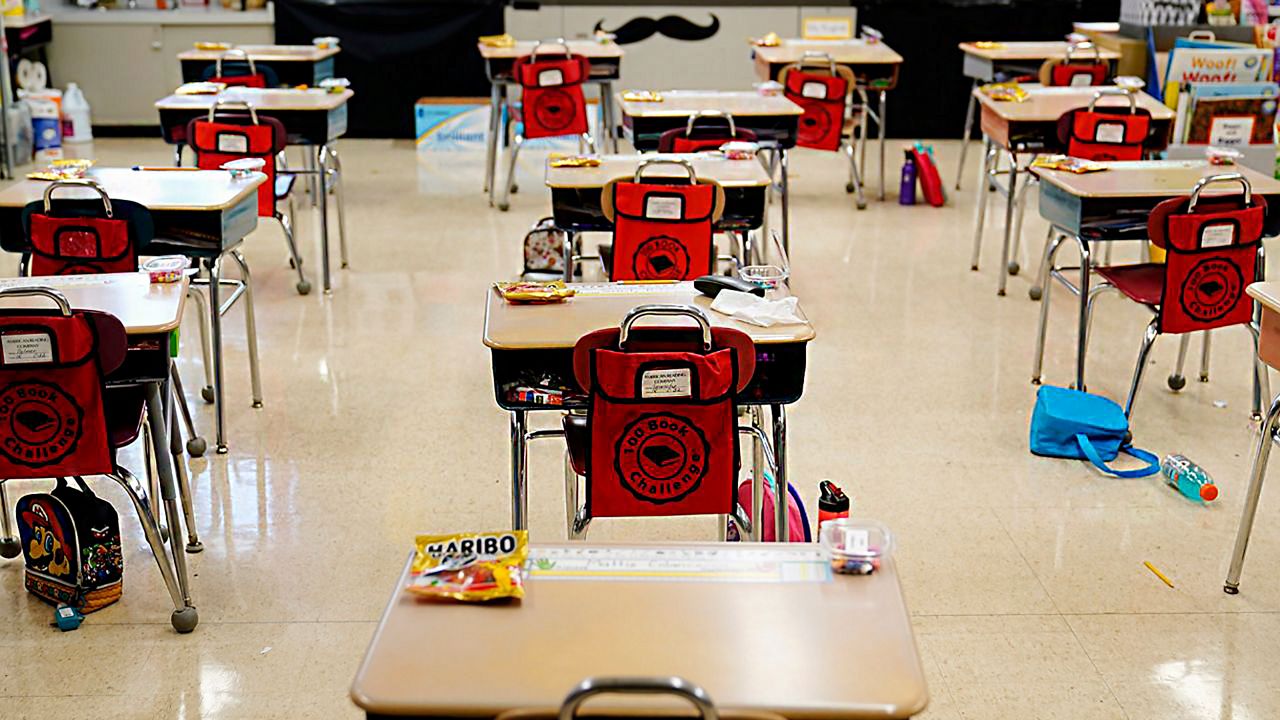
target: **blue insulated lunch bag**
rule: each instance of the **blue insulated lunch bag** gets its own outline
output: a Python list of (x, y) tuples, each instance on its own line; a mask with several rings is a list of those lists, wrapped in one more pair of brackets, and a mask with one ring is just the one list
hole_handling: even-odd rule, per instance
[[(1131, 446), (1128, 441), (1128, 420), (1118, 404), (1102, 396), (1060, 387), (1042, 386), (1038, 392), (1030, 428), (1030, 451), (1039, 456), (1090, 460), (1100, 471), (1117, 477), (1136, 478), (1149, 476), (1159, 471), (1159, 463), (1156, 455)], [(1122, 452), (1147, 463), (1145, 467), (1131, 470), (1115, 470), (1104, 464), (1113, 460)]]

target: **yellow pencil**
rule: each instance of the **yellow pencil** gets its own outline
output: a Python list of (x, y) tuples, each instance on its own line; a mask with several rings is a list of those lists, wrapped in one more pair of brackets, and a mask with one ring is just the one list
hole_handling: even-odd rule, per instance
[(1158, 569), (1149, 561), (1144, 561), (1144, 565), (1154, 574), (1170, 588), (1174, 588), (1175, 587), (1171, 580)]

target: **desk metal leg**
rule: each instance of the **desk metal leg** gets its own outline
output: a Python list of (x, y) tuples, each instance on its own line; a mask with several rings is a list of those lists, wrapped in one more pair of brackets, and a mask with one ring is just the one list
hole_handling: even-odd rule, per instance
[(209, 278), (208, 292), (209, 296), (208, 311), (210, 326), (213, 374), (213, 388), (215, 419), (215, 446), (217, 454), (224, 454), (228, 452), (225, 433), (225, 398), (223, 370), (223, 356), (221, 302), (220, 298), (221, 282), (221, 257), (205, 260)]
[[(753, 436), (752, 468), (753, 474), (751, 514), (752, 519), (750, 537), (753, 542), (759, 542), (762, 538), (763, 521), (762, 517), (764, 492), (763, 476), (765, 469), (764, 449), (759, 438)], [(764, 433), (763, 413), (761, 406), (750, 406), (749, 415), (752, 427)]]
[[(183, 446), (176, 413), (176, 406), (183, 402), (179, 385), (171, 379), (170, 383), (171, 387), (165, 398), (167, 407), (165, 419), (169, 427), (169, 450), (176, 473), (178, 495), (180, 499), (187, 536), (186, 553), (200, 553), (204, 548), (199, 539), (195, 523), (189, 476), (183, 453)], [(176, 366), (170, 377), (177, 378)], [(176, 526), (175, 520), (170, 520), (171, 526)]]
[(996, 152), (992, 140), (984, 135), (984, 151), (980, 171), (978, 194), (976, 199), (974, 239), (971, 260), (971, 271), (977, 271), (979, 266), (981, 247), (985, 225), (985, 217), (990, 194), (994, 188), (994, 173), (997, 162)]
[(493, 192), (496, 156), (500, 118), (500, 86), (499, 82), (492, 82), (489, 109), (490, 109), (488, 135), (486, 141), (486, 160), (484, 186), (483, 190), (490, 194), (490, 205), (493, 205)]
[(1248, 488), (1227, 577), (1224, 586), (1224, 593), (1237, 594), (1245, 554), (1253, 525), (1275, 431), (1280, 418), (1280, 395), (1272, 401), (1265, 419), (1260, 428), (1260, 434), (1253, 459)]
[(790, 538), (788, 523), (789, 519), (789, 489), (787, 476), (786, 421), (785, 405), (775, 404), (770, 407), (773, 417), (773, 441), (776, 467), (775, 488), (775, 525), (777, 542), (788, 542)]
[[(1081, 391), (1085, 391), (1085, 368), (1088, 334), (1088, 308), (1090, 295), (1091, 253), (1089, 242), (1078, 234), (1073, 236), (1078, 246), (1080, 255), (1080, 276), (1078, 288), (1079, 300), (1079, 309), (1077, 343), (1076, 376), (1075, 388)], [(1045, 291), (1047, 298), (1048, 287)]]
[(321, 248), (322, 282), (324, 295), (332, 295), (329, 249), (329, 238), (327, 196), (324, 172), (326, 157), (328, 153), (327, 145), (322, 144), (316, 149), (315, 160), (319, 173), (318, 209), (320, 218), (319, 229)]
[(345, 192), (343, 180), (341, 159), (336, 149), (332, 146), (327, 146), (329, 160), (332, 165), (333, 189), (338, 221), (340, 260), (340, 266), (343, 270), (349, 267), (348, 253), (345, 232)]
[(964, 167), (967, 154), (975, 111), (976, 97), (973, 92), (981, 85), (980, 81), (974, 78), (973, 87), (970, 93), (965, 119), (957, 170), (955, 189), (960, 191)]
[(880, 189), (879, 200), (884, 201), (886, 197), (885, 162), (886, 127), (887, 111), (887, 91), (881, 90), (879, 94), (878, 119), (879, 168), (880, 182)]
[(263, 407), (260, 373), (259, 357), (256, 332), (256, 324), (251, 275), (247, 262), (239, 250), (233, 250), (230, 254), (240, 268), (244, 305), (246, 334), (250, 365), (250, 371), (252, 398), (252, 407), (256, 409)]
[(869, 129), (869, 98), (865, 88), (860, 86), (857, 89), (862, 108), (862, 112), (859, 124), (859, 135), (858, 139), (859, 145), (858, 151), (859, 155), (859, 171), (863, 179), (867, 177), (865, 165), (866, 157), (866, 145), (869, 139), (868, 135)]
[[(172, 391), (167, 381), (158, 383), (149, 383), (146, 388), (147, 420), (153, 445), (153, 453), (167, 520), (173, 529), (181, 522), (177, 504), (177, 494), (173, 467), (164, 443), (169, 436), (166, 427), (167, 415), (163, 395)], [(169, 556), (162, 541), (158, 547), (152, 542), (153, 551), (157, 551), (156, 558), (175, 605), (172, 621), (178, 632), (189, 632), (198, 623), (198, 615), (192, 606), (184, 553), (176, 551), (172, 553), (173, 568), (168, 565)], [(144, 530), (148, 536), (148, 540), (159, 539), (158, 528), (153, 524), (149, 527), (144, 519)]]
[(193, 301), (197, 308), (198, 332), (201, 344), (202, 356), (202, 363), (205, 381), (200, 392), (202, 399), (207, 403), (213, 402), (214, 396), (213, 364), (210, 343), (210, 335), (208, 315), (208, 309), (205, 297), (199, 290), (193, 287), (189, 287), (187, 297)]
[(599, 83), (600, 93), (600, 132), (604, 137), (604, 141), (599, 144), (601, 151), (607, 151), (613, 153), (618, 153), (618, 145), (613, 102), (612, 81), (603, 81)]
[(512, 525), (513, 530), (527, 530), (527, 513), (528, 509), (527, 486), (527, 412), (522, 410), (514, 410), (511, 414), (511, 439), (512, 495), (511, 501)]
[(1005, 221), (1002, 246), (1002, 257), (1000, 266), (998, 270), (999, 275), (997, 296), (1005, 296), (1008, 276), (1008, 267), (1017, 191), (1018, 163), (1017, 155), (1012, 151), (1007, 151), (1010, 163), (1005, 212)]
[(779, 147), (778, 151), (780, 168), (781, 200), (782, 230), (783, 248), (789, 260), (790, 256), (789, 237), (789, 156), (787, 148)]

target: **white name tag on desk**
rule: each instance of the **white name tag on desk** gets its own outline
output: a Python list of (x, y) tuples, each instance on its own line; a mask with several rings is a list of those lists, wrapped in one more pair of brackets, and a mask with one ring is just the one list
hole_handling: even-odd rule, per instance
[(1208, 141), (1209, 145), (1238, 146), (1249, 144), (1255, 121), (1255, 117), (1216, 117), (1212, 119)]
[(46, 333), (13, 333), (0, 337), (0, 355), (5, 365), (9, 365), (53, 362), (54, 356), (51, 337)]
[(652, 369), (643, 373), (641, 377), (641, 399), (660, 398), (687, 398), (692, 397), (692, 372), (690, 368)]

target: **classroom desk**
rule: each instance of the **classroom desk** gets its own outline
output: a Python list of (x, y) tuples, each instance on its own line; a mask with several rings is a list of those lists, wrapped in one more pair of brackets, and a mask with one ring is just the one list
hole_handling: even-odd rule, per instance
[[(354, 93), (347, 88), (336, 94), (323, 90), (231, 88), (218, 95), (170, 95), (156, 102), (165, 141), (176, 145), (175, 156), (179, 165), (186, 140), (186, 128), (191, 119), (206, 116), (216, 101), (247, 103), (260, 115), (279, 119), (286, 129), (289, 144), (315, 146), (314, 165), (309, 162), (308, 166), (321, 169), (291, 170), (296, 174), (320, 175), (323, 179), (314, 186), (324, 190), (327, 186), (327, 166), (332, 158), (337, 187), (341, 190), (341, 163), (333, 143), (347, 131), (347, 105)], [(323, 289), (326, 294), (332, 294), (329, 252), (328, 191), (316, 191), (314, 195), (318, 204)], [(347, 267), (345, 244), (345, 222), (343, 197), (340, 191), (336, 197), (342, 267)]]
[[(883, 42), (871, 42), (861, 39), (839, 40), (805, 40), (789, 38), (774, 47), (752, 46), (756, 73), (761, 80), (776, 80), (782, 69), (788, 65), (801, 62), (813, 53), (822, 53), (830, 56), (835, 63), (850, 68), (858, 80), (856, 91), (861, 102), (864, 121), (860, 142), (860, 172), (865, 179), (865, 149), (868, 138), (865, 120), (869, 115), (876, 122), (878, 138), (880, 187), (880, 200), (884, 201), (886, 194), (885, 169), (885, 122), (887, 114), (887, 91), (896, 87), (903, 57)], [(877, 95), (876, 109), (872, 111), (867, 90), (875, 91)]]
[(690, 117), (701, 112), (718, 111), (732, 115), (737, 128), (754, 131), (762, 147), (775, 151), (779, 167), (779, 193), (781, 197), (782, 235), (784, 248), (789, 252), (789, 174), (788, 151), (795, 146), (802, 108), (785, 97), (761, 95), (754, 91), (669, 90), (661, 92), (662, 102), (641, 102), (624, 100), (620, 94), (618, 100), (621, 109), (624, 133), (638, 152), (656, 151), (660, 136), (668, 130), (686, 127)]
[[(502, 48), (476, 43), (485, 65), (486, 75), (491, 85), (489, 123), (486, 150), (485, 192), (489, 193), (490, 206), (494, 205), (496, 167), (499, 144), (504, 143), (506, 135), (504, 121), (510, 122), (508, 91), (510, 87), (518, 86), (511, 74), (512, 65), (517, 58), (530, 54), (539, 43), (535, 41), (518, 41), (511, 47)], [(621, 47), (611, 41), (603, 43), (589, 39), (585, 40), (570, 40), (564, 43), (571, 53), (585, 57), (590, 65), (587, 83), (599, 85), (599, 130), (609, 142), (602, 142), (596, 150), (618, 152), (612, 95), (613, 82), (620, 78), (620, 66), (624, 53)], [(558, 48), (561, 41), (543, 41), (543, 47)]]
[[(609, 155), (599, 156), (601, 164), (595, 167), (554, 167), (548, 158), (545, 183), (551, 191), (553, 216), (557, 227), (573, 235), (582, 232), (611, 232), (614, 226), (603, 214), (601, 193), (607, 182), (620, 177), (632, 178), (640, 162), (660, 159), (688, 161), (692, 164), (697, 177), (718, 181), (725, 192), (725, 211), (715, 226), (716, 231), (739, 233), (746, 243), (748, 231), (763, 226), (767, 204), (767, 190), (772, 180), (758, 160), (728, 160), (722, 156), (704, 153), (687, 154)], [(681, 171), (673, 166), (655, 166), (646, 171), (646, 177), (682, 177)], [(572, 281), (572, 257), (567, 257), (565, 281)]]
[[(871, 576), (825, 576), (822, 550), (817, 545), (701, 544), (532, 544), (532, 568), (522, 601), (495, 605), (422, 602), (404, 591), (409, 564), (400, 575), (352, 685), (351, 698), (370, 718), (491, 717), (514, 710), (556, 711), (568, 691), (589, 677), (680, 676), (704, 688), (720, 710), (769, 712), (794, 720), (866, 720), (910, 717), (924, 710), (929, 699), (905, 601), (892, 558)], [(736, 569), (715, 580), (662, 573), (643, 578), (611, 576), (602, 566), (616, 559), (653, 567), (673, 557), (698, 566)], [(592, 703), (593, 715), (637, 712), (634, 702), (614, 696)], [(574, 577), (536, 569), (539, 559), (588, 573)], [(766, 569), (754, 577), (736, 571), (749, 561)], [(798, 570), (787, 577), (779, 570), (783, 563)], [(813, 573), (801, 579), (799, 567)]]
[[(640, 304), (694, 305), (706, 311), (713, 325), (738, 329), (748, 334), (757, 345), (757, 364), (754, 378), (737, 398), (738, 404), (770, 408), (778, 487), (786, 487), (786, 405), (796, 402), (803, 393), (807, 343), (817, 336), (811, 323), (779, 325), (767, 328), (742, 323), (710, 310), (711, 299), (698, 293), (691, 282), (632, 285), (609, 283), (574, 284), (579, 294), (562, 304), (538, 305), (509, 305), (494, 288), (487, 289), (483, 343), (490, 349), (497, 405), (511, 413), (512, 491), (512, 527), (520, 530), (527, 526), (527, 416), (530, 411), (586, 409), (586, 396), (575, 380), (572, 368), (573, 347), (580, 337), (600, 328), (618, 327), (626, 314)], [(509, 393), (520, 387), (550, 388), (564, 393), (564, 405), (545, 405), (519, 399)], [(778, 538), (787, 539), (787, 498), (776, 503)], [(643, 327), (682, 323), (678, 319), (646, 318)]]
[[(997, 47), (980, 47), (974, 42), (961, 42), (958, 47), (964, 55), (962, 69), (965, 77), (972, 78), (975, 92), (982, 84), (993, 82), (1000, 77), (1010, 75), (1037, 75), (1040, 67), (1045, 60), (1064, 57), (1071, 44), (1065, 41), (1000, 41)], [(971, 91), (965, 117), (964, 130), (955, 186), (957, 190), (961, 189), (961, 182), (977, 100), (975, 93)], [(1113, 66), (1121, 55), (1116, 51), (1096, 46), (1098, 58)], [(1093, 48), (1082, 48), (1081, 51), (1086, 59), (1094, 57)]]
[[(1229, 172), (1239, 172), (1250, 182), (1254, 196), (1264, 196), (1270, 209), (1280, 204), (1280, 181), (1239, 165), (1231, 167), (1213, 166), (1202, 160), (1190, 161), (1167, 161), (1106, 162), (1107, 171), (1081, 174), (1031, 167), (1030, 171), (1040, 179), (1040, 213), (1050, 224), (1054, 238), (1044, 254), (1032, 295), (1042, 301), (1033, 383), (1040, 381), (1047, 317), (1048, 282), (1051, 278), (1060, 281), (1079, 297), (1075, 387), (1085, 389), (1085, 357), (1087, 333), (1087, 307), (1090, 296), (1091, 242), (1126, 240), (1147, 241), (1146, 219), (1152, 209), (1166, 199), (1187, 195), (1201, 178)], [(1081, 254), (1078, 283), (1073, 283), (1063, 274), (1072, 268), (1058, 268), (1053, 264), (1056, 254), (1067, 237), (1074, 241)], [(1263, 237), (1280, 235), (1280, 212), (1268, 210)], [(1207, 197), (1223, 192), (1213, 184), (1203, 194)]]
[[(1232, 553), (1228, 574), (1224, 584), (1224, 592), (1231, 595), (1238, 594), (1244, 559), (1253, 526), (1275, 433), (1280, 422), (1280, 394), (1271, 403), (1259, 430), (1251, 466), (1249, 484)], [(1246, 288), (1246, 292), (1254, 298), (1260, 311), (1259, 356), (1266, 365), (1274, 369), (1280, 369), (1280, 282), (1255, 282)]]
[[(180, 326), (188, 285), (186, 278), (177, 283), (151, 284), (146, 273), (117, 273), (113, 274), (0, 279), (0, 288), (41, 286), (52, 288), (63, 294), (72, 308), (96, 310), (114, 315), (124, 326), (129, 339), (125, 362), (106, 379), (108, 385), (117, 386), (141, 385), (145, 387), (148, 425), (155, 467), (169, 528), (173, 537), (171, 558), (168, 552), (157, 553), (164, 582), (175, 607), (174, 625), (182, 632), (189, 632), (198, 621), (188, 585), (185, 554), (177, 549), (176, 537), (183, 523), (187, 527), (187, 552), (199, 552), (202, 548), (195, 528), (189, 483), (174, 411), (175, 405), (171, 378), (170, 335)], [(4, 299), (3, 308), (49, 308), (52, 303), (48, 298), (32, 296)], [(0, 499), (0, 511), (5, 513), (6, 532), (8, 523), (8, 504)], [(7, 191), (0, 195), (0, 203), (13, 194)], [(190, 625), (178, 621), (179, 612)], [(179, 499), (183, 505), (181, 517), (178, 508)]]
[[(243, 50), (254, 63), (269, 66), (276, 74), (281, 86), (290, 87), (301, 85), (316, 86), (323, 80), (334, 77), (335, 56), (340, 52), (340, 47), (321, 48), (309, 45), (242, 45), (226, 50), (205, 50), (193, 48), (179, 53), (177, 57), (181, 66), (183, 83), (203, 81), (206, 69), (216, 64), (217, 60), (230, 50)], [(238, 52), (223, 61), (244, 62)]]
[[(1001, 263), (998, 280), (998, 296), (1005, 296), (1008, 276), (1018, 271), (1010, 265), (1010, 247), (1015, 225), (1014, 219), (1019, 177), (1026, 169), (1019, 166), (1019, 156), (1045, 152), (1062, 152), (1056, 128), (1059, 118), (1068, 111), (1085, 108), (1100, 88), (1094, 87), (1047, 87), (1036, 84), (1023, 84), (1028, 96), (1023, 102), (995, 101), (977, 88), (971, 92), (981, 106), (981, 127), (984, 137), (984, 157), (980, 174), (980, 190), (977, 207), (971, 269), (977, 271), (987, 202), (985, 192), (999, 191), (1006, 199)], [(1167, 145), (1174, 115), (1172, 110), (1146, 93), (1137, 92), (1136, 106), (1149, 112), (1152, 120), (1148, 137), (1144, 144), (1146, 151), (1161, 150)], [(1122, 97), (1102, 97), (1098, 106), (1128, 105)], [(1000, 152), (1005, 154), (1010, 166), (1007, 173), (998, 170)], [(1008, 180), (1002, 185), (998, 180), (999, 174), (1007, 174)]]
[[(155, 239), (145, 247), (149, 254), (181, 254), (196, 259), (210, 272), (209, 311), (212, 345), (212, 374), (216, 421), (216, 441), (219, 452), (226, 453), (223, 395), (220, 290), (221, 257), (234, 250), (257, 225), (257, 187), (266, 181), (265, 175), (257, 173), (246, 179), (232, 179), (230, 172), (186, 170), (136, 171), (128, 169), (95, 167), (86, 172), (86, 178), (96, 181), (111, 198), (136, 202), (150, 210), (155, 226)], [(41, 201), (48, 185), (46, 181), (22, 180), (0, 191), (0, 247), (9, 252), (26, 253), (29, 249), (22, 223), (22, 211), (29, 203)], [(68, 189), (59, 192), (59, 198), (98, 198), (90, 189)]]

